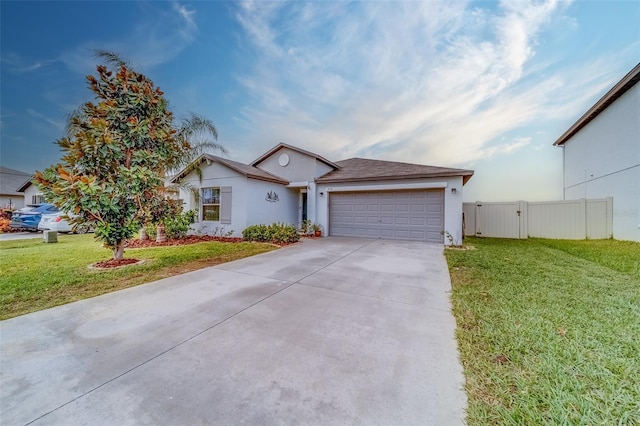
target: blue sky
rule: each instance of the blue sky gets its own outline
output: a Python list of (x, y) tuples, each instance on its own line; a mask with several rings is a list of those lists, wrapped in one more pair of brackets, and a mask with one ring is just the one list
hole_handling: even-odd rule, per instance
[(295, 145), (334, 160), (362, 157), (474, 169), (476, 174), (465, 187), (464, 197), (466, 201), (551, 200), (562, 198), (562, 151), (551, 144), (602, 95), (640, 61), (640, 1), (568, 1), (539, 0), (504, 2), (427, 1), (423, 2), (337, 2), (219, 2), (64, 2), (2, 1), (0, 5), (1, 51), (0, 164), (28, 172), (57, 163), (61, 153), (54, 141), (62, 136), (67, 115), (91, 97), (84, 77), (95, 70), (94, 50), (105, 49), (117, 52), (162, 89), (178, 117), (194, 111), (214, 120), (219, 132), (219, 142), (227, 148), (232, 159), (249, 163), (280, 141)]

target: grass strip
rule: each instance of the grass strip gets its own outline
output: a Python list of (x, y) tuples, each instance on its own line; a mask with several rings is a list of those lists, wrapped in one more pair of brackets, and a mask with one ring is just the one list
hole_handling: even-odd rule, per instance
[(572, 241), (530, 239), (526, 240), (509, 240), (471, 238), (466, 241), (476, 250), (446, 250), (453, 288), (452, 303), (458, 326), (457, 336), (466, 378), (466, 388), (469, 399), (468, 425), (521, 424), (566, 424), (615, 425), (640, 424), (640, 244), (610, 240)]
[(274, 250), (274, 245), (248, 242), (236, 243), (208, 242), (188, 245), (126, 250), (125, 257), (145, 259), (143, 264), (112, 270), (90, 270), (89, 265), (109, 258), (111, 252), (106, 250), (89, 235), (60, 235), (56, 244), (43, 244), (40, 239), (20, 240), (0, 242), (0, 319), (5, 319), (153, 281), (171, 276)]

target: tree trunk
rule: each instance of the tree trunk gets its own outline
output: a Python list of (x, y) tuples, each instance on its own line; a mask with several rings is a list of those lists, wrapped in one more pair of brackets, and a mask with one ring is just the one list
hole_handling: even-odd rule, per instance
[(121, 240), (116, 246), (113, 250), (114, 260), (121, 260), (123, 259), (124, 251), (126, 243), (126, 240)]
[(139, 238), (141, 241), (145, 241), (149, 239), (148, 235), (144, 226), (141, 229)]
[(167, 237), (166, 235), (165, 228), (164, 224), (159, 224), (157, 227), (157, 234), (156, 241), (157, 243), (161, 243), (167, 241)]

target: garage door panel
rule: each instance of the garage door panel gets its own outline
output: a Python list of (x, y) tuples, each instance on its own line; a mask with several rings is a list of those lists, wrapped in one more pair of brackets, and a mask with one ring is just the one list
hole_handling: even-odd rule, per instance
[(400, 239), (410, 239), (410, 232), (407, 230), (397, 230), (394, 234), (393, 238)]
[(413, 217), (411, 218), (410, 219), (410, 225), (415, 226), (426, 226), (426, 218), (422, 217)]
[(372, 231), (371, 236), (376, 236), (380, 238), (390, 239), (394, 238), (393, 235), (393, 231), (389, 229), (380, 229), (375, 235)]
[(443, 237), (440, 231), (436, 232), (427, 232), (426, 240), (437, 240), (440, 242), (442, 242)]
[(351, 222), (352, 223), (355, 225), (361, 225), (366, 224), (367, 217), (365, 216), (354, 216)]
[(379, 223), (379, 219), (378, 216), (367, 216), (366, 221), (366, 223), (372, 225), (376, 225)]
[[(444, 222), (444, 190), (415, 190), (413, 191), (393, 191), (334, 193), (330, 194), (330, 207), (329, 234), (339, 236), (359, 236), (363, 237), (428, 241), (442, 243), (443, 239), (442, 233)], [(349, 218), (343, 212), (347, 209), (358, 211), (357, 218)]]
[(369, 236), (367, 237), (377, 238), (381, 237), (381, 230), (374, 228), (368, 228), (364, 230), (365, 235)]
[(400, 226), (404, 226), (409, 225), (409, 218), (407, 217), (395, 217), (395, 224)]

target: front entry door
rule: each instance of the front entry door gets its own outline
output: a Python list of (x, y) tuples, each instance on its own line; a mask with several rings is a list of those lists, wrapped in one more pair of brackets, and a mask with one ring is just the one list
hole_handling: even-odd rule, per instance
[(308, 203), (307, 192), (305, 191), (301, 191), (300, 196), (301, 215), (300, 220), (301, 225), (303, 223), (302, 222), (308, 219), (308, 212), (307, 214), (308, 207)]

